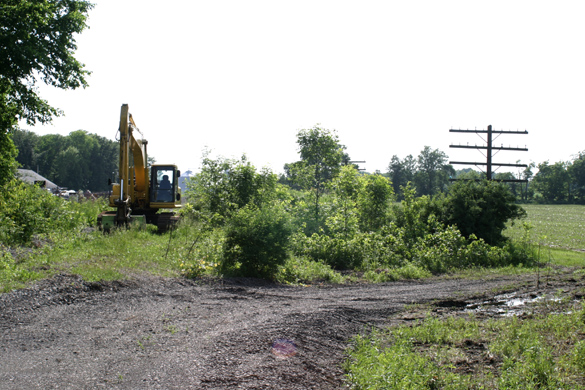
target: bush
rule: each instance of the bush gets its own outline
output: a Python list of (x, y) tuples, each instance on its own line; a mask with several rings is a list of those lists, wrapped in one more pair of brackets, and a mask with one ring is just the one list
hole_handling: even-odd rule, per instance
[(446, 225), (455, 225), (465, 237), (470, 237), (472, 234), (491, 245), (501, 245), (506, 241), (501, 232), (506, 228), (506, 223), (510, 220), (524, 217), (527, 212), (515, 203), (515, 198), (506, 185), (492, 181), (485, 180), (481, 182), (463, 181), (456, 182), (451, 188), (447, 196), (442, 202), (442, 214), (439, 219)]
[(322, 233), (320, 234), (315, 233), (307, 237), (303, 233), (299, 233), (294, 236), (293, 242), (294, 248), (294, 253), (299, 256), (305, 256), (313, 261), (322, 262), (338, 270), (344, 270), (357, 268), (362, 264), (364, 257), (362, 245), (361, 235), (355, 236), (347, 240), (340, 236), (329, 236)]
[(494, 267), (508, 265), (515, 262), (516, 257), (511, 255), (507, 250), (503, 248), (490, 246), (483, 240), (471, 235), (470, 240), (466, 239), (453, 225), (433, 234), (429, 234), (419, 240), (413, 252), (413, 261), (422, 267), (436, 274), (450, 271), (456, 269), (462, 269), (474, 267)]
[(79, 203), (66, 201), (38, 187), (26, 184), (19, 180), (14, 180), (0, 188), (0, 243), (7, 245), (24, 245), (30, 243), (34, 236), (71, 230), (77, 228), (94, 225), (99, 211), (105, 207), (105, 203), (101, 201)]
[(335, 271), (328, 265), (322, 262), (312, 261), (303, 257), (291, 257), (286, 262), (279, 270), (276, 278), (278, 282), (295, 284), (304, 283), (327, 282), (340, 284), (344, 282), (345, 278), (339, 273)]
[(234, 273), (244, 276), (264, 277), (273, 278), (278, 269), (286, 260), (289, 241), (292, 232), (287, 216), (280, 204), (260, 208), (250, 205), (241, 208), (230, 220), (225, 228), (225, 235), (224, 256), (222, 266), (223, 272)]

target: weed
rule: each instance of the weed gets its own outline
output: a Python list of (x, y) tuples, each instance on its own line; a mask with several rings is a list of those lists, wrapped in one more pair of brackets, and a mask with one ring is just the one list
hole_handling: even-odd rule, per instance
[(169, 325), (165, 327), (165, 329), (166, 331), (173, 335), (178, 331), (178, 329), (176, 325)]

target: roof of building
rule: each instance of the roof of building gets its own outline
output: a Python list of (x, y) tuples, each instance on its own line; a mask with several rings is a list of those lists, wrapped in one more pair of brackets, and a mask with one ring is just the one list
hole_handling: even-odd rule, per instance
[(32, 170), (24, 169), (18, 169), (17, 176), (19, 178), (25, 182), (30, 184), (34, 184), (36, 182), (41, 181), (45, 181), (45, 188), (50, 189), (54, 189), (59, 187), (54, 183), (45, 178)]

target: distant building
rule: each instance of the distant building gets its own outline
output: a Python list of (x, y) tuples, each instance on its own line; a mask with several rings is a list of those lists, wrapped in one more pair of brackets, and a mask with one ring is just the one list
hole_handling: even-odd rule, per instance
[(181, 173), (181, 176), (179, 177), (179, 181), (178, 183), (180, 188), (183, 193), (186, 191), (186, 182), (185, 184), (186, 179), (190, 178), (194, 176), (193, 172), (191, 170), (187, 170), (187, 171)]
[(32, 170), (23, 169), (19, 169), (16, 176), (23, 181), (30, 184), (40, 184), (44, 188), (48, 189), (52, 191), (55, 191), (60, 188), (54, 183), (45, 178)]

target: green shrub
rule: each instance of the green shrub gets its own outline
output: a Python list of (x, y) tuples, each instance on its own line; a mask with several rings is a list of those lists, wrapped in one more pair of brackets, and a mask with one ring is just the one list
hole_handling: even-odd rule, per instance
[(259, 208), (249, 205), (242, 208), (230, 219), (225, 228), (225, 237), (224, 256), (222, 266), (223, 272), (233, 272), (244, 276), (265, 277), (272, 278), (277, 271), (279, 266), (284, 263), (288, 255), (287, 251), (291, 232), (290, 224), (282, 206), (278, 204)]
[(442, 209), (439, 219), (446, 225), (455, 225), (465, 237), (469, 237), (473, 234), (491, 245), (500, 245), (506, 241), (502, 233), (508, 221), (524, 217), (527, 212), (515, 203), (515, 197), (505, 184), (492, 181), (485, 180), (480, 182), (466, 181), (456, 182), (451, 188), (447, 196), (442, 200), (437, 200), (440, 204), (434, 208)]
[(366, 271), (364, 274), (364, 278), (369, 281), (377, 283), (408, 279), (413, 280), (427, 278), (431, 276), (431, 273), (427, 270), (410, 262), (409, 262), (402, 266), (395, 268), (380, 268), (373, 270)]
[(279, 270), (275, 280), (282, 283), (303, 284), (317, 283), (316, 282), (344, 283), (345, 279), (342, 275), (335, 271), (328, 265), (322, 262), (312, 261), (304, 257), (290, 257), (286, 262)]
[(516, 246), (512, 248), (519, 253), (513, 255), (504, 248), (491, 246), (472, 235), (468, 241), (453, 225), (419, 239), (413, 251), (413, 261), (422, 267), (436, 274), (450, 271), (456, 269), (462, 269), (474, 267), (484, 267), (484, 268), (510, 265), (512, 264), (517, 265), (522, 257), (520, 252), (521, 248)]
[(47, 191), (36, 186), (29, 185), (19, 180), (13, 180), (0, 189), (0, 242), (6, 245), (22, 245), (30, 243), (34, 236), (67, 231), (77, 228), (95, 225), (97, 216), (105, 207), (105, 201), (70, 202), (52, 194)]
[(356, 236), (347, 240), (340, 236), (331, 237), (323, 233), (319, 234), (315, 233), (308, 237), (302, 233), (298, 233), (294, 236), (293, 243), (294, 254), (307, 257), (313, 261), (321, 261), (337, 270), (353, 269), (359, 267), (362, 263), (364, 256), (362, 249), (361, 235)]

